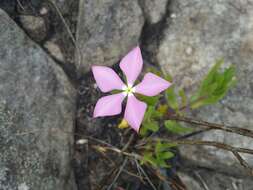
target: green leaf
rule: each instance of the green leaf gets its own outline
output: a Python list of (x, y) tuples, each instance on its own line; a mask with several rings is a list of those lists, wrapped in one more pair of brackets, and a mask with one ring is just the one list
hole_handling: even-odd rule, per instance
[(147, 135), (149, 131), (143, 123), (142, 126), (140, 129), (140, 135), (143, 137)]
[(166, 151), (171, 148), (175, 147), (178, 145), (175, 143), (161, 143), (161, 141), (158, 141), (156, 144), (155, 148), (155, 152), (157, 153), (161, 152)]
[(168, 104), (172, 109), (177, 110), (178, 110), (179, 106), (178, 107), (177, 96), (174, 90), (174, 87), (173, 86), (169, 88), (166, 90), (166, 97)]
[(192, 132), (193, 130), (192, 128), (184, 127), (180, 124), (177, 122), (169, 120), (166, 120), (164, 123), (166, 129), (171, 132), (174, 133), (179, 134), (188, 132)]
[(164, 104), (162, 104), (158, 106), (157, 110), (161, 115), (165, 115), (167, 113), (168, 109), (168, 105)]
[(167, 165), (165, 158), (164, 160), (157, 160), (157, 164), (159, 167), (166, 168), (170, 168), (171, 167), (168, 163)]
[(202, 102), (202, 99), (201, 101), (197, 101), (191, 104), (191, 108), (194, 109), (200, 108), (201, 107), (206, 104), (204, 99)]
[(173, 77), (168, 73), (164, 74), (161, 70), (157, 70), (159, 69), (153, 67), (149, 67), (147, 70), (147, 71), (155, 74), (161, 77), (170, 82), (174, 81), (173, 80)]
[(158, 122), (152, 121), (148, 123), (144, 123), (144, 128), (145, 128), (153, 132), (157, 132), (159, 130), (159, 126)]
[(173, 148), (177, 146), (179, 144), (175, 143), (165, 143), (164, 141), (163, 145), (166, 146), (169, 150), (169, 148)]
[(232, 64), (228, 69), (225, 70), (224, 74), (225, 78), (225, 82), (229, 82), (234, 78), (235, 74), (235, 68)]
[(143, 164), (148, 163), (155, 167), (157, 167), (156, 159), (154, 158), (152, 153), (150, 152), (145, 152), (142, 160), (141, 161), (142, 166)]
[(148, 106), (147, 110), (144, 116), (144, 121), (143, 119), (144, 123), (146, 121), (148, 122), (153, 119), (157, 119), (163, 116), (162, 115), (159, 111), (158, 112), (154, 106)]
[(175, 156), (173, 152), (168, 151), (166, 152), (165, 152), (161, 154), (160, 153), (160, 158), (165, 160), (173, 158)]
[(158, 141), (155, 146), (155, 153), (156, 155), (160, 153), (158, 152), (164, 151), (162, 150), (163, 148), (162, 143), (159, 141)]
[(170, 149), (178, 145), (174, 143), (162, 143), (161, 141), (157, 141), (156, 144), (149, 144), (148, 142), (144, 149), (147, 151), (145, 152), (142, 160), (142, 164), (145, 163), (149, 163), (154, 166), (157, 167), (168, 168), (172, 167), (168, 164), (167, 165), (167, 161), (175, 156), (173, 152), (170, 151)]
[(158, 103), (161, 96), (160, 95), (151, 97), (138, 94), (137, 96), (139, 100), (140, 100), (146, 103), (151, 106), (154, 106)]
[(113, 94), (117, 94), (122, 92), (122, 90), (113, 90), (109, 93)]
[(208, 105), (216, 103), (220, 100), (226, 95), (228, 91), (235, 83), (235, 69), (233, 65), (232, 65), (228, 68), (224, 69), (224, 71), (220, 71), (220, 67), (224, 62), (223, 60), (219, 60), (210, 71), (204, 79), (202, 83), (201, 84), (199, 89), (195, 95), (191, 97), (191, 108), (194, 109), (201, 107), (205, 105)]
[(224, 59), (221, 59), (216, 62), (216, 63), (209, 72), (203, 81), (201, 85), (201, 88), (202, 90), (207, 89), (210, 84), (213, 83), (215, 76), (217, 73), (222, 64), (224, 64)]
[(166, 163), (166, 160), (171, 159), (173, 156), (174, 158), (174, 154), (168, 150), (171, 146), (170, 144), (168, 147), (168, 143), (162, 143), (159, 141), (158, 141), (155, 146), (155, 153), (156, 159), (156, 163), (158, 166), (166, 168), (170, 167), (171, 166)]
[(166, 73), (168, 74), (164, 75), (164, 79), (172, 83), (173, 82), (173, 78), (170, 74)]
[(173, 147), (171, 147), (171, 144), (166, 143), (162, 143), (159, 141), (156, 143), (155, 150), (156, 155), (160, 154), (161, 152), (165, 152), (169, 149)]
[(163, 73), (161, 72), (162, 71), (154, 67), (148, 67), (147, 72), (150, 72), (155, 74), (161, 77), (163, 77)]
[(156, 110), (154, 106), (148, 106), (146, 113), (145, 113), (141, 129), (140, 128), (140, 133), (143, 137), (144, 136), (149, 132), (147, 131), (156, 132), (159, 130), (159, 123), (154, 119), (158, 119), (162, 117), (162, 114)]
[(187, 104), (187, 97), (186, 97), (184, 89), (182, 89), (179, 91), (179, 95), (181, 98), (181, 107), (185, 107)]

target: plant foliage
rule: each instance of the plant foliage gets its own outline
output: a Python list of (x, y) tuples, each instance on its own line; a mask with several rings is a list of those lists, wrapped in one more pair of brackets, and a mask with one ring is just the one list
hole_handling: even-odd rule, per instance
[[(147, 139), (151, 136), (157, 135), (159, 132), (166, 136), (166, 133), (179, 135), (187, 133), (192, 133), (193, 129), (176, 121), (166, 119), (166, 115), (171, 114), (178, 116), (184, 115), (186, 110), (201, 108), (201, 107), (217, 103), (219, 101), (224, 97), (235, 83), (235, 69), (233, 65), (226, 68), (221, 69), (224, 62), (222, 59), (217, 61), (215, 65), (211, 69), (201, 82), (199, 87), (193, 95), (189, 95), (182, 89), (177, 90), (174, 84), (166, 90), (164, 96), (149, 97), (138, 95), (139, 99), (147, 103), (148, 107), (144, 117), (140, 133), (142, 137)], [(165, 168), (170, 168), (169, 160), (174, 157), (174, 150), (177, 144), (171, 143), (165, 143), (160, 140), (155, 143), (148, 141), (143, 150), (142, 155), (143, 155), (142, 164), (149, 164), (154, 167)], [(169, 75), (164, 75), (158, 70), (151, 68), (151, 72), (155, 73), (171, 82), (173, 78)], [(127, 124), (123, 120), (120, 125), (120, 128), (124, 128)]]

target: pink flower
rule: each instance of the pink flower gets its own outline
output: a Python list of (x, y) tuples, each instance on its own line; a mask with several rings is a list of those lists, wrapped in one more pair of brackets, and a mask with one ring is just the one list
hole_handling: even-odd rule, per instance
[(122, 109), (122, 104), (123, 100), (127, 97), (127, 102), (125, 111), (124, 118), (133, 129), (138, 132), (145, 113), (147, 107), (146, 103), (138, 100), (134, 95), (134, 93), (141, 94), (147, 96), (155, 96), (169, 87), (171, 84), (167, 81), (163, 79), (152, 73), (147, 73), (142, 80), (138, 85), (134, 86), (135, 81), (141, 72), (143, 65), (143, 61), (140, 49), (138, 46), (131, 51), (121, 60), (120, 65), (121, 69), (125, 75), (127, 80), (127, 84), (124, 84), (117, 74), (109, 67), (101, 66), (93, 66), (92, 71), (95, 79), (98, 86), (102, 92), (109, 92), (113, 90), (123, 90), (120, 93), (106, 96), (100, 98), (96, 104), (93, 117), (111, 116), (116, 115), (121, 113)]

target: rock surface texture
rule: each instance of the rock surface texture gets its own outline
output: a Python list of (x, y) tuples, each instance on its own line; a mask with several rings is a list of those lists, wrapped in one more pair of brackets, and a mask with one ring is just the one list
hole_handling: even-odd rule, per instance
[[(202, 78), (219, 58), (225, 58), (225, 66), (232, 64), (236, 67), (238, 83), (219, 104), (189, 113), (193, 117), (212, 122), (253, 129), (253, 4), (253, 0), (60, 0), (43, 1), (39, 0), (2, 0), (0, 6), (0, 190), (55, 190), (98, 189), (98, 185), (105, 186), (112, 182), (115, 176), (109, 171), (117, 165), (122, 165), (123, 160), (117, 158), (113, 163), (101, 158), (101, 154), (89, 148), (87, 143), (73, 145), (73, 128), (75, 124), (76, 141), (84, 135), (100, 139), (118, 147), (123, 147), (128, 141), (128, 133), (116, 127), (120, 120), (118, 116), (93, 119), (92, 114), (97, 99), (102, 95), (96, 85), (90, 69), (92, 65), (112, 66), (117, 71), (117, 63), (131, 49), (140, 43), (144, 59), (144, 66), (161, 66), (162, 70), (169, 73), (173, 76), (176, 88), (184, 87), (189, 94), (194, 91)], [(252, 180), (231, 153), (208, 147), (185, 146), (179, 148), (183, 159), (177, 173), (189, 190), (252, 190), (253, 184)], [(217, 141), (238, 147), (253, 148), (252, 139), (219, 131), (210, 131), (194, 137), (201, 140)], [(253, 167), (253, 158), (245, 154), (240, 155)], [(121, 176), (116, 182), (128, 183), (129, 177)], [(6, 12), (24, 29), (25, 33), (4, 13)], [(78, 96), (65, 75), (69, 77), (78, 92)], [(134, 183), (139, 180), (134, 177), (129, 180)], [(110, 158), (116, 158), (116, 154), (111, 154)], [(136, 189), (141, 189), (137, 182)], [(75, 180), (72, 174), (75, 170)]]
[(167, 0), (139, 0), (139, 2), (143, 10), (144, 15), (146, 19), (149, 24), (155, 24), (159, 22), (165, 14), (167, 9), (167, 5), (169, 1)]
[(251, 190), (253, 185), (253, 182), (251, 178), (239, 178), (235, 176), (230, 176), (223, 173), (219, 173), (202, 169), (196, 169), (186, 172), (183, 173), (179, 172), (178, 174), (186, 186), (188, 190), (204, 190), (208, 189), (213, 190)]
[(79, 8), (79, 16), (77, 30), (77, 41), (81, 56), (77, 56), (78, 61), (77, 65), (79, 72), (83, 73), (89, 71), (92, 64), (110, 66), (118, 62), (122, 56), (126, 54), (127, 52), (138, 44), (139, 39), (144, 21), (141, 8), (139, 6), (137, 0), (126, 0), (122, 1), (114, 0), (81, 0)]
[(42, 49), (29, 39), (19, 27), (1, 9), (0, 12), (0, 97), (0, 182), (0, 190), (75, 190), (75, 181), (73, 180), (72, 169), (70, 164), (71, 158), (71, 149), (73, 141), (72, 136), (75, 102), (75, 92), (61, 68), (52, 61)]
[(21, 23), (24, 28), (24, 29), (31, 37), (31, 38), (37, 42), (43, 41), (46, 37), (48, 30), (47, 32), (47, 27), (43, 18), (42, 17), (28, 16), (20, 16), (19, 18)]
[[(230, 124), (235, 126), (253, 129), (253, 121), (252, 117), (253, 111), (253, 66), (252, 62), (253, 56), (253, 1), (221, 0), (191, 0), (193, 1), (184, 0), (176, 1), (171, 1), (170, 10), (173, 17), (168, 18), (167, 22), (169, 26), (164, 32), (163, 40), (161, 42), (158, 50), (157, 59), (163, 70), (172, 74), (175, 80), (176, 86), (182, 86), (191, 91), (199, 82), (199, 81), (208, 70), (215, 63), (216, 59), (224, 58), (227, 65), (232, 64), (236, 65), (238, 83), (228, 96), (217, 105), (204, 108), (198, 112), (193, 113), (195, 117), (213, 122)], [(242, 168), (232, 154), (212, 148), (191, 146), (180, 149), (183, 156), (193, 161), (198, 165), (210, 168), (214, 168), (234, 174), (242, 174)], [(197, 139), (217, 141), (239, 147), (253, 148), (252, 139), (219, 131), (211, 131), (197, 137)], [(253, 167), (253, 158), (248, 155), (242, 155), (249, 163)]]

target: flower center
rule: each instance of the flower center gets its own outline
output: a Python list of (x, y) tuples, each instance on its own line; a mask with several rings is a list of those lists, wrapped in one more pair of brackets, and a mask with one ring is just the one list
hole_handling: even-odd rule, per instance
[(134, 91), (135, 93), (135, 88), (131, 86), (133, 85), (127, 85), (129, 86), (124, 86), (123, 89), (122, 88), (124, 94), (127, 95), (133, 95)]

